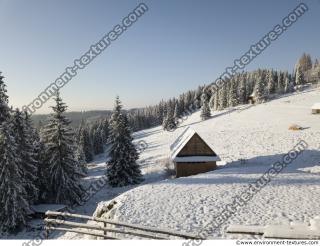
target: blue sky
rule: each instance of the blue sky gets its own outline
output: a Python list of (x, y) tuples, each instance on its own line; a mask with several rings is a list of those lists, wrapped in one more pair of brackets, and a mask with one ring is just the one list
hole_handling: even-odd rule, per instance
[[(257, 42), (301, 2), (293, 0), (269, 1), (203, 0), (199, 1), (183, 0), (144, 1), (150, 10), (99, 56), (62, 89), (61, 94), (71, 110), (111, 109), (115, 96), (119, 95), (126, 108), (141, 107), (159, 102), (162, 98), (166, 99), (215, 80), (224, 70), (249, 49), (251, 45)], [(59, 0), (0, 0), (0, 55), (0, 70), (6, 78), (11, 104), (17, 107), (30, 103), (44, 89), (51, 83), (69, 66), (103, 36), (107, 33), (138, 5), (141, 1), (109, 0), (71, 0), (67, 1)], [(249, 65), (245, 70), (252, 70), (259, 67), (292, 70), (297, 58), (304, 52), (310, 53), (313, 57), (320, 57), (320, 39), (319, 24), (320, 0), (305, 1), (310, 10)], [(47, 113), (52, 102), (48, 101), (37, 113)]]

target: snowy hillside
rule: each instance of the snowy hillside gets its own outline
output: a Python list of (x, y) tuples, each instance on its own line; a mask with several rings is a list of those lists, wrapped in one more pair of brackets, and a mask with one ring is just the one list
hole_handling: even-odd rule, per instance
[[(267, 225), (292, 220), (307, 221), (311, 218), (320, 214), (320, 180), (319, 171), (320, 154), (319, 150), (320, 128), (320, 115), (311, 115), (311, 106), (315, 103), (320, 101), (320, 89), (297, 93), (267, 103), (254, 106), (247, 105), (213, 114), (212, 118), (202, 122), (198, 111), (185, 120), (180, 127), (173, 132), (165, 132), (159, 127), (137, 132), (135, 136), (135, 141), (145, 141), (148, 146), (141, 155), (140, 161), (147, 179), (159, 178), (163, 172), (163, 160), (170, 156), (169, 147), (186, 126), (190, 126), (200, 134), (214, 149), (221, 159), (219, 169), (212, 172), (189, 177), (167, 180), (140, 186), (125, 193), (115, 199), (119, 205), (112, 211), (112, 215), (116, 220), (137, 224), (172, 229), (180, 231), (197, 233), (216, 216), (221, 212), (223, 206), (231, 202), (233, 197), (241, 192), (251, 183), (261, 176), (275, 161), (279, 160), (302, 139), (308, 144), (308, 149), (262, 190), (236, 215), (220, 228), (211, 231), (210, 238), (232, 237), (226, 234), (225, 229), (228, 224)], [(298, 124), (304, 128), (300, 131), (289, 131), (288, 127), (292, 124)]]

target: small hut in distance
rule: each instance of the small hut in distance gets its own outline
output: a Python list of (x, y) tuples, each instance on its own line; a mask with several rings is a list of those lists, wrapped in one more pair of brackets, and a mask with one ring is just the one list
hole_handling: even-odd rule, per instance
[(216, 169), (216, 162), (221, 160), (218, 156), (210, 146), (201, 138), (199, 134), (192, 129), (188, 127), (183, 132), (171, 146), (171, 158), (175, 165), (176, 177), (180, 177), (193, 175), (210, 171)]
[(311, 110), (312, 108), (312, 114), (320, 114), (320, 103), (316, 103), (312, 106)]
[(257, 100), (256, 101), (256, 96), (254, 91), (248, 98), (248, 103), (251, 104), (255, 104)]

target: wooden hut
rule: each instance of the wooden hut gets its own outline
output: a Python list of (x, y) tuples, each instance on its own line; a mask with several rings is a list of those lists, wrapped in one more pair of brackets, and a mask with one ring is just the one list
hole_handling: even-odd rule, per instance
[(248, 98), (248, 102), (251, 104), (255, 104), (256, 102), (256, 96), (254, 91)]
[(312, 109), (312, 114), (320, 114), (320, 103), (316, 103), (312, 106), (311, 111)]
[(206, 172), (216, 169), (216, 162), (221, 160), (214, 151), (203, 139), (199, 134), (192, 129), (188, 127), (183, 132), (178, 138), (171, 146), (171, 157), (175, 165), (176, 177), (188, 176)]

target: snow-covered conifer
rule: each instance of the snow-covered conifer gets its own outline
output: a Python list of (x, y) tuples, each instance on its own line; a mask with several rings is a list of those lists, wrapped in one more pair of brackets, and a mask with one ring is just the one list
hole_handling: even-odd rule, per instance
[(264, 82), (262, 73), (259, 71), (256, 78), (257, 79), (256, 84), (255, 91), (256, 99), (258, 103), (264, 102), (264, 101), (266, 97), (265, 83)]
[(106, 143), (107, 145), (109, 136), (110, 130), (109, 125), (109, 121), (107, 118), (102, 121), (102, 125), (103, 131), (102, 130), (103, 135), (103, 139), (105, 145)]
[(0, 124), (6, 120), (9, 120), (10, 116), (10, 109), (8, 105), (8, 98), (7, 93), (6, 86), (3, 80), (5, 78), (1, 75), (1, 71), (0, 73)]
[(206, 120), (210, 118), (211, 116), (211, 114), (208, 100), (208, 96), (204, 93), (202, 96), (202, 100), (203, 104), (201, 108), (201, 112), (200, 116), (202, 120)]
[(228, 100), (228, 105), (229, 107), (233, 107), (237, 105), (238, 105), (238, 101), (237, 88), (236, 78), (234, 76), (230, 81), (230, 86)]
[(106, 174), (108, 179), (109, 184), (114, 187), (119, 187), (129, 185), (138, 184), (143, 180), (140, 168), (136, 161), (137, 161), (139, 157), (136, 149), (133, 143), (133, 139), (131, 135), (131, 131), (129, 126), (127, 117), (122, 111), (122, 106), (118, 96), (116, 99), (115, 106), (111, 119), (110, 124), (111, 128), (110, 137), (110, 141), (112, 146), (110, 151), (110, 155), (111, 159), (107, 164), (107, 170)]
[(104, 148), (103, 137), (101, 130), (103, 130), (98, 126), (100, 125), (96, 125), (94, 128), (92, 138), (94, 154), (96, 155), (100, 154), (104, 152)]
[(87, 167), (86, 157), (84, 149), (85, 149), (84, 142), (84, 136), (82, 135), (80, 135), (75, 154), (75, 158), (77, 162), (81, 172), (84, 172), (82, 173), (86, 174), (88, 170)]
[(70, 127), (70, 121), (63, 115), (67, 109), (67, 106), (63, 102), (58, 92), (54, 100), (55, 100), (56, 105), (52, 107), (53, 111), (54, 111), (50, 118), (48, 123), (45, 127), (43, 137), (45, 145), (45, 154), (48, 167), (47, 172), (50, 190), (50, 193), (48, 198), (54, 202), (70, 204), (80, 203), (80, 201), (83, 191), (80, 178), (83, 174), (79, 171), (75, 155), (74, 134)]
[(12, 123), (4, 121), (0, 127), (0, 201), (0, 231), (10, 232), (26, 224), (27, 217), (30, 212), (30, 206), (27, 198), (27, 194), (25, 188), (22, 169), (20, 168), (21, 160), (19, 157), (17, 145), (14, 139), (12, 128), (13, 128)]
[(163, 129), (169, 131), (174, 130), (177, 126), (177, 122), (175, 118), (174, 117), (174, 113), (172, 107), (169, 105), (168, 104), (166, 111), (166, 115), (162, 124)]
[(303, 72), (301, 71), (301, 67), (298, 67), (296, 71), (296, 79), (295, 81), (297, 86), (300, 86), (304, 84), (305, 83), (304, 76)]
[(33, 142), (33, 138), (34, 138), (32, 130), (31, 122), (30, 122), (27, 114), (25, 119), (23, 113), (16, 109), (13, 116), (13, 129), (15, 141), (17, 145), (18, 152), (20, 159), (19, 168), (21, 169), (22, 177), (23, 184), (27, 193), (27, 198), (30, 203), (32, 203), (38, 199), (37, 176), (37, 168), (38, 164), (34, 157), (35, 153)]

